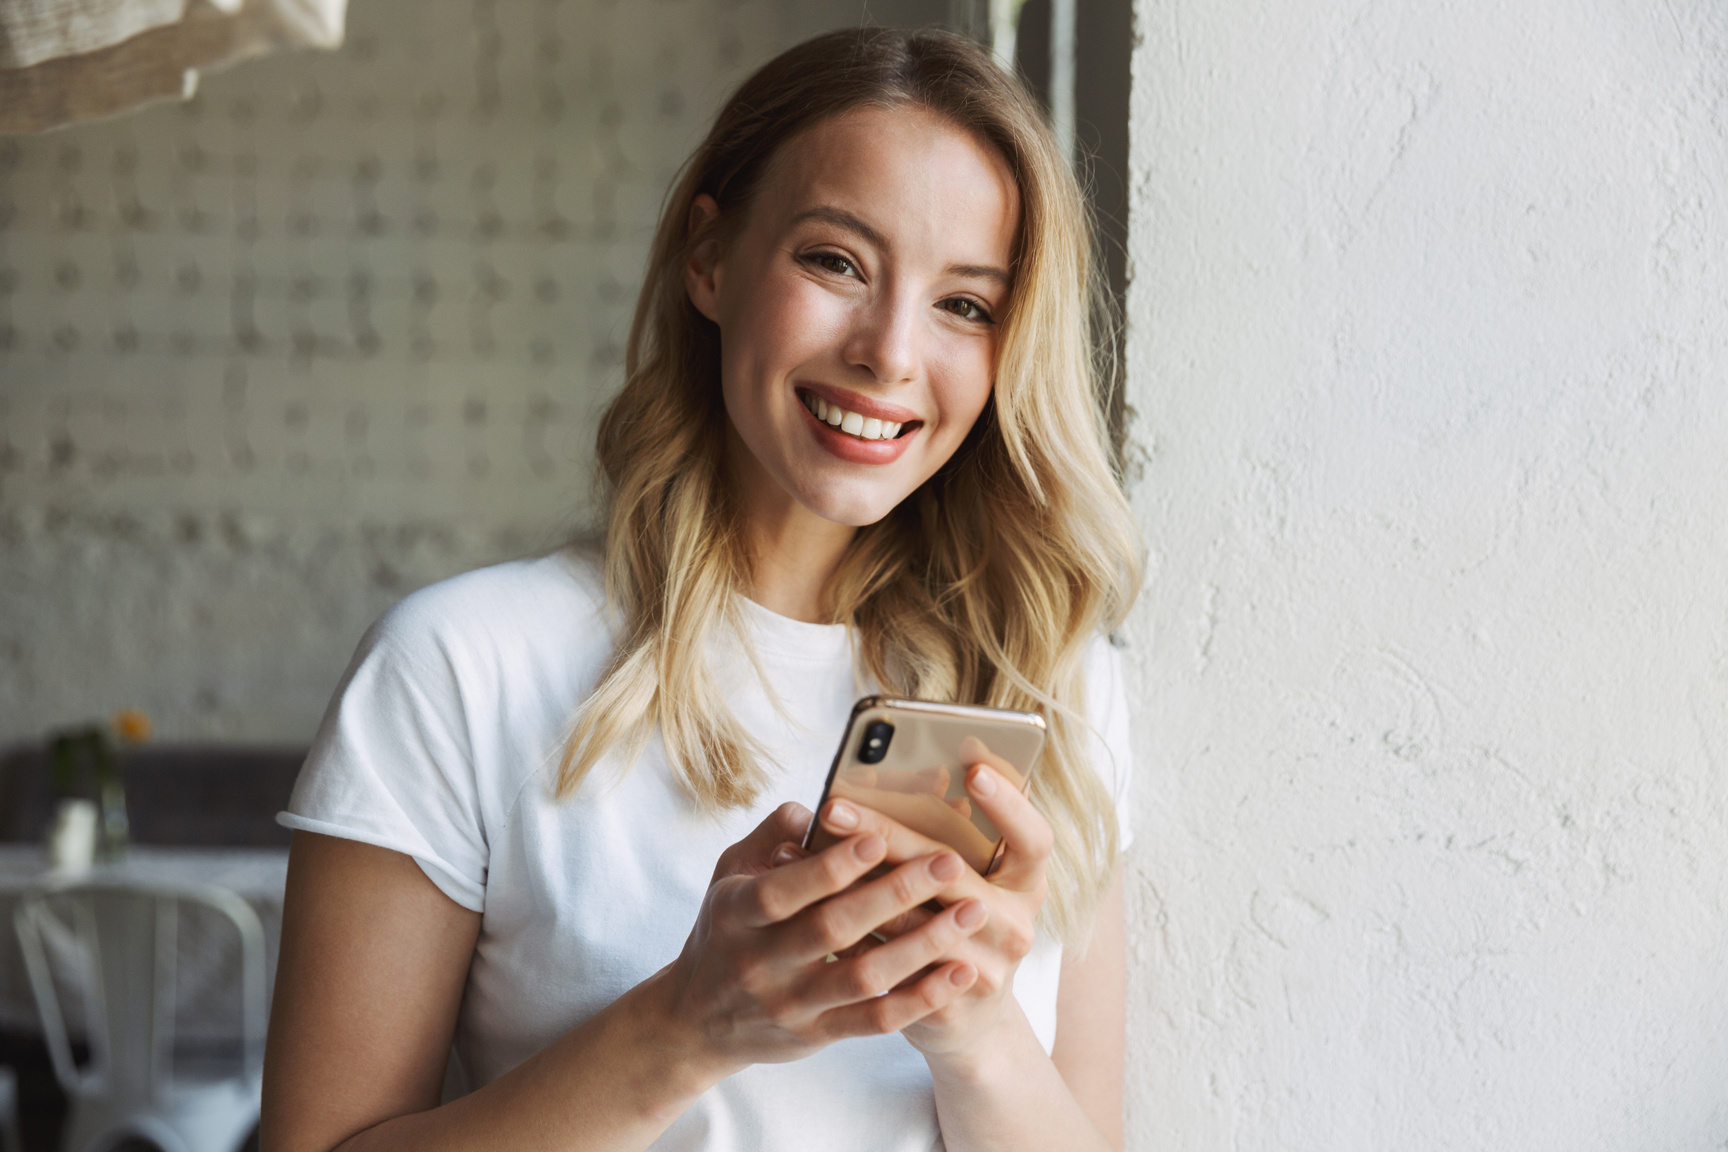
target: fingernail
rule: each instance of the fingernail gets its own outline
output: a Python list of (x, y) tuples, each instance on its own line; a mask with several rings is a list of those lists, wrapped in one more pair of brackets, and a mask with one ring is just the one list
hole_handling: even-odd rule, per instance
[(986, 767), (979, 766), (973, 776), (972, 785), (975, 792), (982, 796), (991, 796), (997, 791), (997, 781), (994, 773)]
[(799, 858), (799, 852), (789, 844), (781, 844), (772, 855), (771, 862), (776, 866), (781, 866), (793, 862)]
[(869, 862), (879, 859), (884, 855), (886, 847), (885, 842), (881, 836), (875, 835), (870, 835), (862, 838), (854, 844), (854, 852), (858, 859)]
[(954, 986), (964, 988), (972, 982), (974, 974), (971, 966), (967, 964), (961, 964), (951, 969), (949, 973), (949, 980)]
[(966, 930), (972, 930), (982, 924), (987, 917), (987, 910), (981, 901), (972, 900), (964, 903), (956, 910), (955, 919), (959, 927)]
[(929, 866), (930, 873), (940, 881), (951, 881), (959, 876), (964, 866), (958, 857), (950, 853), (943, 853), (933, 858)]
[(838, 828), (853, 828), (859, 823), (859, 816), (855, 807), (844, 801), (837, 801), (830, 806), (828, 817), (828, 822)]

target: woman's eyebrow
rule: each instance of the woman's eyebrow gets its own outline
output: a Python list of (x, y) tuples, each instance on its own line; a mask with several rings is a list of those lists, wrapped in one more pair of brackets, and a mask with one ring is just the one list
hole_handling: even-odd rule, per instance
[[(842, 209), (830, 206), (818, 206), (801, 212), (794, 217), (791, 224), (795, 225), (811, 220), (819, 220), (851, 231), (872, 246), (882, 250), (891, 248), (886, 237), (859, 217)], [(944, 270), (945, 274), (960, 277), (992, 280), (1005, 288), (1012, 283), (1008, 271), (995, 266), (960, 264), (950, 264)]]
[(994, 266), (950, 264), (944, 271), (946, 275), (968, 278), (988, 279), (997, 282), (1002, 288), (1010, 287), (1010, 277), (1007, 271)]
[(792, 224), (796, 225), (811, 220), (819, 220), (853, 232), (872, 246), (885, 250), (890, 247), (886, 237), (863, 220), (850, 212), (831, 206), (819, 206), (801, 212), (793, 218)]

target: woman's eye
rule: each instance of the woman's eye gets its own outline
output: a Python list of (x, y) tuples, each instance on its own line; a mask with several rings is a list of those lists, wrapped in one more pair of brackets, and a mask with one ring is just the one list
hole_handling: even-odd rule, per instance
[(988, 312), (974, 300), (962, 297), (949, 299), (942, 302), (942, 307), (963, 319), (981, 322), (990, 322), (991, 318)]
[(851, 275), (855, 273), (856, 269), (853, 263), (847, 258), (837, 253), (816, 253), (812, 258), (813, 262), (827, 271), (840, 275)]

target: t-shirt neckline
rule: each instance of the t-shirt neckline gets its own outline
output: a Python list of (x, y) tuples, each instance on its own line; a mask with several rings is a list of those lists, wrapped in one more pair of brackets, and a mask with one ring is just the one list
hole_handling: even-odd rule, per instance
[(776, 613), (743, 595), (739, 595), (742, 617), (752, 642), (761, 653), (824, 662), (850, 656), (849, 628), (843, 624), (819, 624), (796, 620)]

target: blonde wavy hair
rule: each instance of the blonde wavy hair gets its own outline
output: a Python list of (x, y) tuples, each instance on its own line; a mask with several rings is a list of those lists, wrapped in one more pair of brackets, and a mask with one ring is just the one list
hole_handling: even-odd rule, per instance
[(664, 206), (630, 333), (624, 386), (599, 423), (598, 452), (606, 493), (605, 575), (608, 600), (622, 623), (621, 642), (592, 695), (577, 713), (559, 765), (558, 796), (570, 796), (608, 752), (631, 764), (657, 729), (671, 767), (698, 805), (715, 811), (753, 804), (768, 781), (756, 743), (733, 716), (704, 656), (717, 628), (745, 639), (738, 599), (749, 587), (749, 562), (725, 476), (719, 333), (687, 297), (683, 270), (698, 236), (690, 231), (692, 201), (704, 192), (719, 202), (722, 227), (743, 220), (761, 175), (784, 143), (827, 118), (862, 107), (919, 107), (945, 117), (1003, 156), (1019, 187), (1022, 212), (991, 400), (953, 459), (883, 519), (857, 531), (826, 593), (835, 620), (854, 629), (863, 670), (890, 693), (1039, 712), (1051, 734), (1030, 794), (1055, 831), (1045, 924), (1067, 941), (1082, 941), (1110, 878), (1117, 851), (1112, 801), (1088, 758), (1083, 657), (1089, 641), (1120, 624), (1139, 582), (1139, 546), (1131, 515), (1112, 474), (1091, 329), (1097, 297), (1090, 223), (1079, 186), (1026, 91), (969, 41), (942, 32), (857, 28), (817, 36), (772, 60), (737, 89), (681, 173)]

